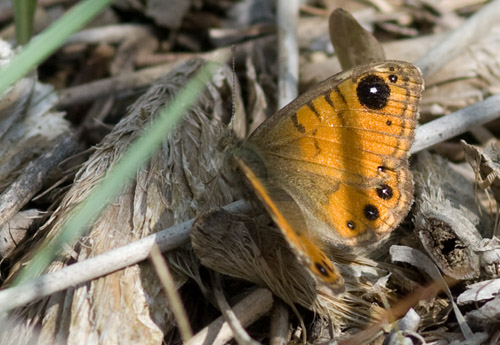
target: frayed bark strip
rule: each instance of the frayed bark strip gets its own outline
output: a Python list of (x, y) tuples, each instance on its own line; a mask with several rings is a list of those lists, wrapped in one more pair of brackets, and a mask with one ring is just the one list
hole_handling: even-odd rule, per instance
[(58, 164), (65, 159), (76, 152), (78, 148), (78, 144), (73, 136), (64, 134), (58, 138), (53, 147), (49, 148), (46, 153), (30, 163), (25, 169), (22, 175), (3, 192), (0, 196), (0, 225), (6, 222), (10, 219), (35, 195), (40, 191), (47, 181), (52, 171), (57, 168)]

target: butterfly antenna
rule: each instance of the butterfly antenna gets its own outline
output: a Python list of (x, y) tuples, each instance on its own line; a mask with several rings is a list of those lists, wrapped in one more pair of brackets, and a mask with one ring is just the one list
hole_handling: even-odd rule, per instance
[[(235, 92), (236, 84), (235, 61), (235, 56), (236, 46), (232, 44), (231, 49), (232, 59), (231, 64), (232, 72), (232, 76), (231, 85), (232, 83), (231, 92), (231, 97), (232, 101), (231, 108), (231, 120), (235, 116), (235, 112), (236, 96)], [(225, 176), (220, 169), (214, 176), (208, 179), (208, 181), (203, 181), (201, 182), (211, 188), (211, 193), (213, 193), (217, 187), (217, 182), (221, 177), (228, 186), (230, 182)], [(206, 211), (210, 210), (207, 206)]]
[(231, 119), (234, 118), (235, 114), (236, 95), (235, 94), (236, 82), (235, 63), (235, 56), (236, 46), (232, 45), (231, 49), (232, 55), (232, 102), (231, 115)]

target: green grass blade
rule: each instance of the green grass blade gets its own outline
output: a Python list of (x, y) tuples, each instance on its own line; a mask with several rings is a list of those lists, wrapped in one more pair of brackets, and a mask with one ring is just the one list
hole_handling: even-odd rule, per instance
[(76, 5), (47, 29), (28, 43), (21, 52), (12, 59), (11, 63), (0, 70), (0, 94), (4, 92), (8, 86), (20, 79), (39, 64), (63, 44), (70, 35), (82, 27), (98, 14), (98, 13), (114, 0), (85, 0)]
[(36, 7), (36, 0), (16, 0), (11, 2), (14, 10), (15, 25), (16, 31), (16, 39), (18, 45), (23, 45), (27, 43), (30, 39), (33, 33), (33, 27), (34, 15)]
[(177, 95), (174, 101), (168, 105), (136, 141), (131, 144), (129, 149), (123, 156), (109, 171), (102, 181), (79, 206), (63, 227), (61, 233), (45, 247), (40, 249), (35, 255), (28, 266), (22, 271), (16, 280), (16, 284), (33, 277), (44, 271), (57, 254), (64, 243), (70, 242), (80, 236), (100, 213), (109, 201), (121, 191), (126, 183), (130, 182), (136, 172), (151, 156), (165, 138), (168, 132), (172, 130), (189, 108), (194, 103), (218, 65), (214, 63), (207, 63), (186, 85)]

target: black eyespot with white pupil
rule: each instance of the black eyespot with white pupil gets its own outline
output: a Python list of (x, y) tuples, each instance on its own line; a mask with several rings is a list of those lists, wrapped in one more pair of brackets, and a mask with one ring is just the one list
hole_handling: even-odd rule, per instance
[(354, 230), (355, 228), (355, 224), (352, 220), (348, 220), (346, 224), (347, 226), (350, 230)]
[(388, 200), (392, 198), (394, 193), (392, 188), (386, 184), (383, 184), (376, 189), (376, 192), (379, 197), (384, 200)]
[(363, 212), (366, 219), (373, 221), (379, 218), (380, 215), (379, 211), (376, 206), (372, 205), (373, 204), (369, 204), (364, 207)]
[(328, 277), (329, 275), (329, 273), (328, 273), (326, 268), (321, 264), (319, 263), (315, 263), (315, 266), (316, 268), (323, 276)]
[(384, 108), (387, 104), (388, 99), (390, 95), (390, 89), (384, 80), (384, 79), (376, 75), (368, 75), (363, 78), (359, 83), (356, 90), (359, 102), (364, 106), (370, 109), (377, 110)]

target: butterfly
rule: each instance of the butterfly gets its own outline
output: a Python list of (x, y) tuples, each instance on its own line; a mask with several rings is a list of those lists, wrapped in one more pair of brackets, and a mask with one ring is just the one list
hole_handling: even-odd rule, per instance
[(236, 163), (300, 260), (318, 281), (326, 285), (335, 293), (344, 291), (344, 281), (338, 269), (325, 253), (329, 245), (358, 246), (381, 239), (398, 225), (407, 214), (413, 201), (413, 183), (408, 164), (408, 157), (418, 119), (418, 106), (423, 88), (421, 71), (410, 63), (398, 61), (386, 61), (356, 67), (328, 78), (301, 95), (261, 124), (242, 145), (232, 152)]

